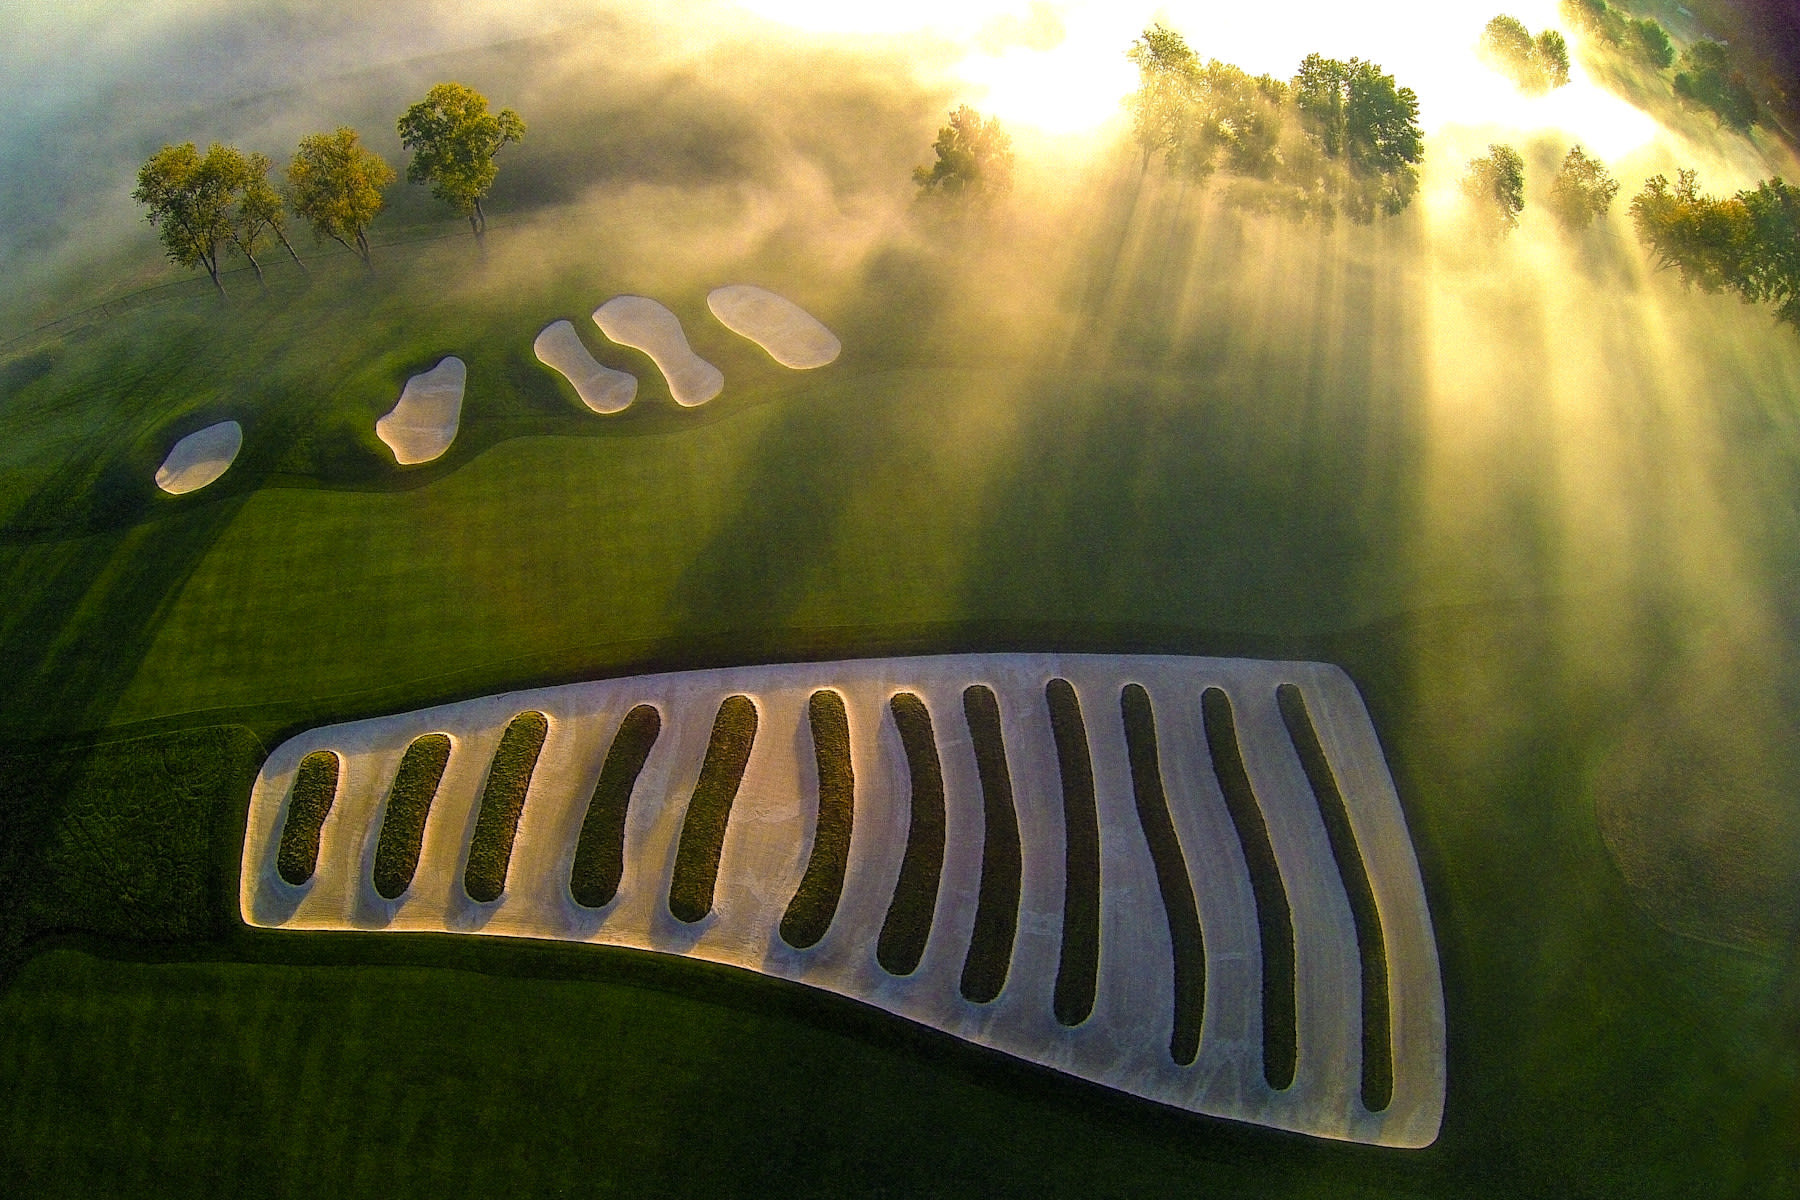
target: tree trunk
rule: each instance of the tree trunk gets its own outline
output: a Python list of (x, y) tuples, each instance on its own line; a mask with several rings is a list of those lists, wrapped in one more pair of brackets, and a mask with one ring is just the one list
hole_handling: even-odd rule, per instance
[(295, 264), (305, 273), (309, 274), (307, 269), (296, 253), (281, 229), (277, 228), (273, 230), (283, 246), (287, 250)]
[(372, 270), (372, 261), (370, 255), (370, 248), (364, 232), (359, 229), (355, 236), (357, 249), (366, 268)]
[(246, 248), (242, 248), (245, 256), (255, 272), (259, 285), (266, 291), (267, 285), (263, 270), (253, 254)]
[(217, 249), (216, 245), (210, 255), (202, 251), (201, 262), (206, 268), (222, 300), (230, 300), (224, 288), (219, 270)]
[(483, 209), (479, 198), (476, 198), (470, 216), (471, 226), (478, 240), (484, 237), (486, 225), (485, 213)]

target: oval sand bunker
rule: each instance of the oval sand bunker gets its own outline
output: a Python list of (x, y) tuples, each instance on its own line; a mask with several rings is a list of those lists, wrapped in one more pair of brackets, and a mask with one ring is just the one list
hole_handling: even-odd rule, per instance
[(539, 360), (564, 376), (576, 390), (584, 404), (592, 411), (602, 414), (616, 413), (629, 406), (636, 394), (637, 379), (628, 373), (611, 369), (597, 362), (581, 341), (571, 321), (559, 320), (544, 328), (534, 341), (534, 351)]
[(734, 332), (755, 342), (780, 364), (795, 369), (811, 369), (826, 365), (838, 358), (842, 343), (826, 326), (803, 309), (778, 294), (756, 286), (739, 284), (716, 288), (708, 295), (708, 306), (719, 321)]
[(170, 494), (179, 495), (198, 490), (217, 480), (232, 464), (242, 445), (242, 427), (234, 420), (227, 420), (207, 427), (182, 438), (172, 447), (155, 476), (157, 487)]
[(458, 429), (466, 377), (466, 366), (458, 357), (448, 356), (429, 371), (408, 378), (396, 407), (376, 422), (377, 435), (392, 449), (398, 464), (409, 465), (433, 460), (445, 452), (452, 442)]
[(650, 356), (667, 380), (673, 399), (682, 406), (693, 407), (712, 399), (723, 389), (723, 377), (718, 368), (696, 355), (689, 346), (678, 318), (659, 302), (642, 296), (622, 295), (611, 299), (594, 312), (593, 319), (605, 335), (614, 342), (643, 351)]

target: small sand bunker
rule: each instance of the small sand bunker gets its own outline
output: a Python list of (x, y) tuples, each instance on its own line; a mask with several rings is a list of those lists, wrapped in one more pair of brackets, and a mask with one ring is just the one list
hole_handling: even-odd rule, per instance
[(608, 301), (593, 313), (593, 319), (607, 337), (617, 343), (643, 351), (650, 356), (664, 376), (677, 403), (686, 407), (698, 406), (718, 395), (724, 385), (722, 373), (691, 350), (676, 314), (656, 301), (642, 296), (622, 295)]
[(573, 385), (584, 404), (595, 413), (609, 414), (621, 411), (630, 405), (636, 394), (638, 380), (628, 373), (611, 369), (597, 362), (580, 339), (572, 323), (566, 320), (558, 320), (542, 330), (534, 342), (534, 351), (539, 360), (564, 376)]
[(242, 445), (242, 429), (236, 420), (228, 420), (207, 427), (182, 438), (172, 447), (155, 476), (157, 487), (170, 494), (180, 495), (205, 487), (219, 478), (232, 464)]
[(827, 327), (810, 314), (781, 295), (753, 285), (735, 284), (714, 289), (708, 296), (708, 306), (719, 321), (734, 332), (755, 342), (781, 364), (794, 369), (811, 369), (826, 365), (838, 358), (842, 343)]
[(392, 449), (398, 464), (409, 465), (430, 461), (442, 455), (453, 441), (458, 429), (466, 377), (466, 365), (456, 356), (445, 357), (431, 370), (409, 378), (396, 406), (376, 422), (377, 435)]

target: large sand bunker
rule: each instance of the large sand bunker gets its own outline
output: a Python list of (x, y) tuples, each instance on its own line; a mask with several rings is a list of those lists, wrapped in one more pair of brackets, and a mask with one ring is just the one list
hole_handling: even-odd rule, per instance
[(760, 287), (738, 284), (717, 288), (707, 295), (709, 308), (720, 322), (733, 331), (755, 342), (781, 364), (794, 369), (811, 369), (826, 365), (838, 358), (842, 343), (823, 323), (784, 297)]
[[(444, 931), (596, 942), (716, 961), (832, 991), (1025, 1060), (1183, 1109), (1322, 1136), (1402, 1147), (1434, 1141), (1445, 1097), (1445, 1028), (1436, 946), (1412, 844), (1376, 734), (1353, 682), (1329, 664), (1148, 656), (991, 654), (761, 666), (626, 678), (499, 695), (300, 733), (270, 754), (253, 789), (240, 875), (240, 911), (251, 925), (292, 929)], [(499, 899), (477, 903), (463, 881), (503, 732), (519, 713), (543, 713), (549, 728), (522, 806)], [(790, 942), (783, 921), (810, 878), (824, 827), (826, 758), (811, 700), (828, 688), (847, 722), (838, 785), (854, 779), (849, 835), (831, 851), (841, 873), (821, 935)], [(413, 871), (400, 894), (380, 894), (373, 882), (387, 801), (409, 744), (426, 735), (445, 735), (453, 746), (424, 820)], [(993, 757), (982, 759), (983, 743), (1001, 749), (1013, 816), (1012, 935), (999, 960), (1004, 982), (986, 1002), (966, 998), (987, 895)], [(930, 717), (922, 736), (936, 789), (937, 858), (928, 857), (922, 950), (898, 970), (877, 949), (908, 885), (922, 802), (916, 725), (910, 744), (895, 703), (900, 692)], [(1262, 888), (1277, 873), (1291, 905), (1288, 971), (1296, 1049), (1288, 1087), (1265, 1080), (1264, 971), (1283, 972), (1264, 951)], [(321, 750), (343, 761), (341, 783), (315, 841), (317, 869), (299, 886), (283, 879), (278, 864), (300, 764)], [(684, 916), (690, 840), (716, 768), (725, 709), (754, 705), (748, 744), (711, 833), (712, 870), (695, 916)], [(1204, 1011), (1196, 1050), (1178, 1062), (1171, 1041), (1184, 996), (1171, 885), (1204, 932)], [(612, 815), (612, 886), (592, 895), (576, 881), (595, 811), (623, 790), (625, 809)], [(1093, 933), (1098, 953), (1084, 959), (1091, 1007), (1066, 1024), (1055, 1009), (1067, 956), (1066, 924)], [(1245, 779), (1273, 858), (1262, 872), (1248, 862), (1229, 779)], [(1161, 757), (1145, 769), (1123, 708), (1125, 695), (1148, 696)], [(1236, 722), (1226, 767), (1210, 748), (1205, 696), (1229, 701)], [(619, 784), (614, 749), (637, 714), (651, 716), (651, 740)], [(1087, 818), (1071, 807), (1063, 756), (1072, 744), (1089, 767)], [(1079, 712), (1059, 730), (1048, 706), (1052, 681), (1079, 696)], [(968, 707), (971, 690), (998, 704), (984, 735)], [(1368, 1063), (1390, 1070), (1390, 1087), (1370, 1107)], [(1282, 707), (1299, 695), (1309, 716), (1302, 737)], [(1365, 921), (1373, 921), (1386, 952), (1371, 960)], [(1084, 870), (1075, 847), (1090, 835), (1098, 857)]]
[(697, 406), (715, 397), (723, 389), (723, 375), (717, 368), (694, 353), (688, 343), (678, 317), (659, 302), (642, 296), (622, 295), (608, 301), (593, 313), (593, 319), (605, 335), (615, 342), (642, 351), (651, 357), (666, 379), (674, 401), (685, 407)]
[(572, 323), (566, 320), (558, 320), (542, 330), (534, 342), (534, 352), (541, 362), (562, 374), (571, 383), (586, 406), (598, 414), (609, 414), (621, 411), (630, 405), (636, 394), (638, 380), (628, 373), (611, 369), (597, 362), (580, 339)]
[(458, 430), (466, 378), (466, 366), (458, 357), (448, 356), (428, 371), (409, 378), (395, 407), (377, 421), (376, 430), (382, 441), (389, 446), (399, 464), (410, 465), (430, 461), (442, 455), (452, 443)]
[(242, 445), (242, 429), (236, 420), (228, 420), (207, 427), (182, 438), (172, 447), (155, 476), (157, 487), (170, 494), (179, 495), (203, 488), (218, 479), (232, 464)]

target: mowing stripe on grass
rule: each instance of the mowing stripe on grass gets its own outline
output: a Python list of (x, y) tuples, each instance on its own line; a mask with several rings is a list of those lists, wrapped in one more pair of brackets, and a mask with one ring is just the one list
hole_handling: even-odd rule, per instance
[(391, 785), (373, 867), (373, 883), (380, 897), (390, 900), (398, 898), (409, 887), (418, 864), (425, 824), (451, 752), (450, 738), (442, 733), (419, 736), (408, 746)]
[(535, 767), (548, 730), (548, 720), (541, 712), (529, 711), (515, 716), (504, 732), (491, 763), (476, 822), (464, 876), (464, 889), (471, 899), (480, 903), (493, 902), (503, 893), (518, 823)]
[(1169, 928), (1173, 961), (1174, 1013), (1169, 1052), (1176, 1064), (1192, 1065), (1198, 1053), (1204, 1010), (1206, 968), (1204, 943), (1195, 896), (1169, 810), (1162, 780), (1153, 709), (1146, 689), (1133, 682), (1121, 690), (1121, 708), (1138, 817), (1151, 855)]
[(1062, 791), (1065, 838), (1065, 886), (1060, 954), (1053, 1006), (1058, 1021), (1065, 1026), (1079, 1025), (1091, 1014), (1096, 996), (1099, 949), (1100, 907), (1100, 839), (1093, 768), (1079, 698), (1069, 681), (1055, 677), (1046, 684), (1045, 695), (1057, 752)]
[(971, 1002), (988, 1003), (998, 996), (1006, 982), (1017, 925), (1022, 875), (1022, 855), (1019, 828), (1007, 762), (997, 698), (991, 688), (978, 684), (965, 689), (963, 696), (964, 715), (971, 735), (983, 796), (984, 829), (981, 877), (975, 921), (961, 979), (961, 994)]
[(1294, 933), (1290, 906), (1263, 814), (1244, 766), (1229, 698), (1221, 688), (1207, 688), (1202, 697), (1203, 722), (1213, 768), (1239, 841), (1248, 870), (1257, 911), (1262, 968), (1263, 1069), (1267, 1083), (1278, 1090), (1292, 1085), (1296, 1069), (1297, 1027)]
[(1371, 1113), (1385, 1110), (1392, 1100), (1394, 1071), (1390, 1034), (1388, 962), (1380, 917), (1366, 864), (1358, 846), (1345, 801), (1323, 749), (1300, 688), (1286, 682), (1276, 689), (1279, 708), (1319, 807), (1355, 923), (1361, 967), (1362, 1033), (1362, 1102)]
[(300, 885), (310, 879), (316, 867), (322, 827), (336, 796), (340, 767), (339, 756), (331, 751), (315, 751), (302, 758), (293, 787), (278, 852), (278, 870), (282, 879), (291, 885)]
[(571, 898), (583, 907), (600, 908), (612, 902), (623, 875), (626, 820), (632, 791), (661, 730), (661, 718), (655, 706), (640, 703), (625, 715), (612, 741), (579, 833), (569, 884)]
[(746, 695), (730, 695), (719, 705), (702, 768), (684, 819), (668, 896), (670, 913), (685, 923), (699, 922), (711, 911), (719, 864), (730, 813), (754, 744), (758, 718), (756, 706)]
[(944, 860), (946, 831), (944, 782), (929, 711), (918, 696), (903, 691), (890, 697), (889, 708), (905, 752), (910, 778), (909, 831), (897, 884), (878, 939), (877, 960), (892, 975), (905, 977), (917, 969), (929, 938)]
[(818, 776), (818, 803), (813, 844), (805, 873), (779, 925), (781, 936), (789, 945), (801, 950), (815, 945), (826, 933), (835, 914), (842, 893), (849, 856), (854, 814), (854, 784), (847, 715), (842, 696), (834, 690), (820, 689), (810, 696), (808, 711)]

